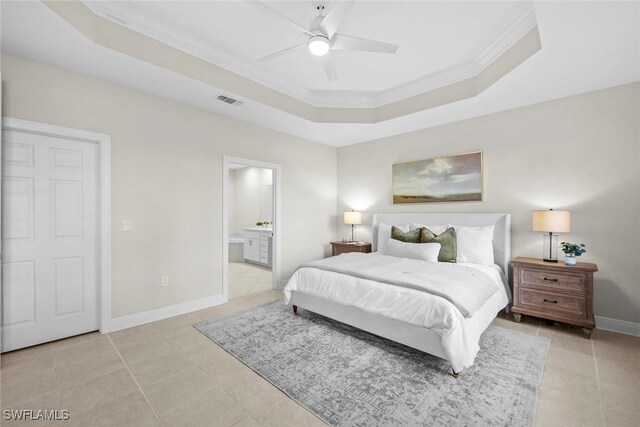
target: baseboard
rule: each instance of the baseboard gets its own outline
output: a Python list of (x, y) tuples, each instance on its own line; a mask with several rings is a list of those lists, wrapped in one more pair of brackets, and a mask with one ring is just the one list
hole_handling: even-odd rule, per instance
[(615, 332), (628, 335), (636, 336), (640, 337), (640, 323), (631, 322), (622, 320), (599, 316), (595, 316), (596, 328), (608, 331)]
[(208, 297), (151, 310), (124, 316), (110, 319), (109, 324), (101, 329), (102, 333), (114, 332), (120, 330), (153, 322), (176, 316), (219, 305), (227, 302), (224, 295), (215, 295), (217, 296)]
[[(142, 312), (111, 319), (108, 325), (102, 328), (101, 333), (113, 332), (153, 322), (199, 310), (219, 305), (227, 302), (223, 295), (217, 295), (200, 299)], [(596, 324), (598, 329), (640, 337), (640, 323), (631, 322), (622, 320), (599, 316), (595, 316)], [(280, 281), (280, 289), (284, 288), (288, 280)]]

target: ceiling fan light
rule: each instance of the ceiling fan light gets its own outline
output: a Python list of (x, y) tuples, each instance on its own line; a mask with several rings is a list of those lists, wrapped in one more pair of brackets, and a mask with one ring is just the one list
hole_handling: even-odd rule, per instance
[(323, 56), (327, 54), (330, 48), (329, 40), (326, 37), (317, 35), (309, 39), (308, 46), (309, 51), (314, 55), (319, 56)]

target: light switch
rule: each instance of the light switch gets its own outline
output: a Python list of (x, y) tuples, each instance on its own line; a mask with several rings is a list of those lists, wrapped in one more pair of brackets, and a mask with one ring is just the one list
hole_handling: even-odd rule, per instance
[(131, 231), (132, 227), (132, 224), (131, 219), (123, 219), (122, 222), (122, 227), (123, 231)]

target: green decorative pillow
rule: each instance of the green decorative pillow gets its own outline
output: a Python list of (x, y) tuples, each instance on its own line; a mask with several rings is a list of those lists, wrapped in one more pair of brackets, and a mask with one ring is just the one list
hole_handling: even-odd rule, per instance
[(440, 243), (441, 245), (440, 251), (438, 257), (438, 262), (450, 262), (455, 263), (457, 258), (457, 239), (455, 229), (451, 227), (444, 232), (437, 236), (426, 228), (420, 228), (421, 234), (420, 243)]
[(391, 238), (400, 241), (408, 243), (420, 243), (421, 239), (421, 229), (417, 229), (409, 231), (405, 233), (399, 228), (392, 226), (391, 233)]

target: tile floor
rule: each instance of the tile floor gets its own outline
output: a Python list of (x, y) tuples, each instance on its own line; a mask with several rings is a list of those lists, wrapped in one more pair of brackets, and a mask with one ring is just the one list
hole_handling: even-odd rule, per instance
[(502, 313), (494, 321), (494, 325), (515, 329), (527, 333), (544, 336), (551, 338), (551, 345), (547, 358), (539, 391), (535, 426), (608, 426), (617, 427), (640, 426), (640, 338), (595, 329), (590, 341), (582, 337), (582, 329), (560, 324), (548, 325), (544, 321), (524, 316), (521, 324), (513, 323), (512, 316)]
[(270, 268), (260, 266), (248, 263), (236, 262), (229, 262), (229, 299), (233, 299), (239, 297), (254, 293), (272, 289), (272, 272)]
[[(191, 324), (282, 297), (280, 291), (268, 290), (236, 298), (227, 304), (106, 335), (93, 333), (5, 354), (1, 360), (1, 408), (64, 409), (70, 410), (70, 420), (52, 425), (76, 426), (239, 426), (319, 426), (324, 424), (311, 413), (296, 403), (193, 328)], [(495, 320), (496, 325), (550, 337), (552, 342), (539, 393), (536, 426), (638, 426), (640, 419), (640, 338), (595, 330), (591, 341), (579, 336), (579, 329), (547, 325), (529, 317), (519, 325), (504, 315)], [(2, 421), (2, 425), (51, 425), (45, 422), (19, 423)]]

